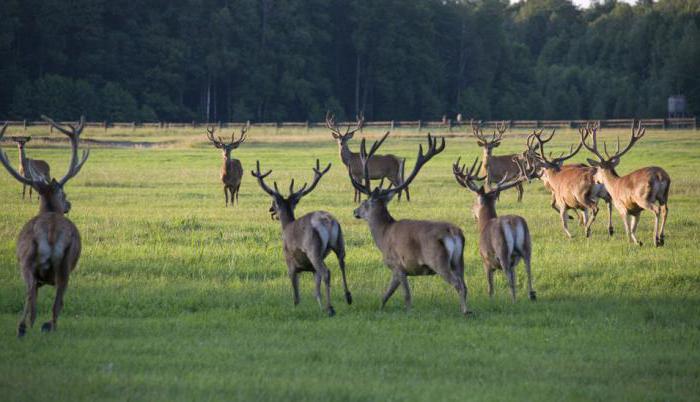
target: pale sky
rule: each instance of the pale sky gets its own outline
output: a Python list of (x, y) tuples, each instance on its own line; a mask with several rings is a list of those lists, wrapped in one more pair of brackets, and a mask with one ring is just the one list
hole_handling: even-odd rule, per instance
[[(588, 7), (592, 2), (597, 0), (573, 0), (572, 1), (573, 3), (578, 6), (582, 8)], [(637, 0), (618, 0), (624, 2), (631, 4), (635, 4)], [(521, 0), (511, 0), (511, 3), (516, 3), (520, 1)], [(598, 0), (599, 1), (603, 2), (601, 1), (603, 0)]]

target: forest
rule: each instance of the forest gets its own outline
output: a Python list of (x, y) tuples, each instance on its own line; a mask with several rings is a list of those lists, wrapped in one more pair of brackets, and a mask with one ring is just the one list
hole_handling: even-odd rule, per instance
[(367, 119), (436, 119), (457, 114), (484, 119), (542, 119), (664, 117), (668, 95), (683, 94), (688, 102), (690, 115), (700, 115), (700, 0), (640, 0), (635, 5), (609, 0), (581, 9), (566, 0), (529, 0), (511, 4), (506, 0), (147, 0), (3, 0), (0, 4), (0, 119), (36, 119), (42, 113), (61, 119), (73, 119), (82, 114), (99, 121), (320, 121), (327, 110), (333, 110), (341, 118), (351, 118), (362, 111)]

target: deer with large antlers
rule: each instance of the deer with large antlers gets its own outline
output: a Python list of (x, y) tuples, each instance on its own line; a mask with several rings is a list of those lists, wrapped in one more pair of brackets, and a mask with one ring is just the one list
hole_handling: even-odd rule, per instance
[(441, 144), (437, 145), (437, 139), (428, 134), (428, 146), (425, 154), (421, 144), (414, 168), (405, 181), (397, 186), (392, 185), (383, 189), (382, 182), (375, 188), (371, 188), (371, 177), (369, 173), (369, 161), (390, 133), (386, 133), (383, 138), (373, 144), (367, 153), (365, 139), (362, 140), (360, 156), (363, 170), (363, 181), (359, 181), (350, 173), (350, 178), (353, 185), (358, 191), (368, 196), (354, 212), (355, 218), (366, 220), (376, 245), (382, 253), (384, 262), (392, 272), (392, 278), (388, 288), (382, 298), (381, 306), (384, 307), (400, 284), (403, 288), (406, 308), (410, 309), (412, 302), (408, 276), (437, 274), (456, 289), (460, 298), (461, 310), (464, 315), (469, 313), (467, 305), (467, 286), (464, 280), (464, 263), (463, 259), (464, 239), (463, 233), (457, 226), (445, 222), (414, 220), (395, 220), (387, 209), (388, 204), (394, 196), (413, 181), (422, 167), (433, 157), (444, 150), (445, 142), (443, 137)]
[[(341, 160), (356, 181), (361, 182), (363, 175), (363, 168), (360, 155), (351, 151), (348, 144), (356, 132), (362, 128), (364, 121), (363, 116), (358, 116), (357, 122), (353, 128), (349, 124), (343, 133), (337, 126), (334, 115), (328, 112), (326, 116), (326, 126), (330, 130), (333, 137), (337, 142)], [(404, 171), (405, 159), (389, 154), (387, 155), (373, 155), (369, 162), (368, 167), (369, 175), (371, 179), (386, 179), (395, 186), (402, 184), (404, 179)], [(355, 189), (354, 202), (361, 202), (361, 192)], [(404, 189), (406, 196), (406, 200), (410, 202), (410, 196), (409, 189), (406, 185)], [(398, 193), (399, 201), (402, 193)]]
[[(508, 127), (504, 122), (497, 124), (496, 129), (490, 137), (484, 135), (479, 124), (471, 120), (472, 135), (476, 138), (478, 144), (483, 150), (481, 173), (486, 179), (489, 184), (496, 183), (508, 176), (512, 177), (516, 176), (519, 172), (518, 164), (515, 159), (520, 155), (515, 154), (501, 155), (493, 155), (493, 150), (499, 146)], [(515, 185), (518, 193), (518, 202), (521, 202), (524, 191), (521, 181)]]
[(642, 168), (620, 177), (615, 169), (623, 155), (627, 153), (646, 132), (639, 122), (639, 126), (633, 121), (630, 141), (624, 149), (620, 150), (620, 142), (618, 137), (616, 152), (611, 156), (608, 152), (607, 147), (603, 142), (603, 149), (605, 156), (600, 153), (597, 142), (598, 127), (594, 127), (590, 130), (591, 145), (587, 144), (587, 135), (581, 134), (581, 143), (598, 158), (598, 160), (588, 159), (589, 163), (596, 168), (595, 179), (604, 185), (610, 194), (613, 204), (622, 217), (628, 238), (636, 244), (641, 246), (642, 242), (637, 239), (635, 234), (642, 210), (648, 210), (655, 214), (654, 237), (654, 243), (656, 247), (664, 245), (664, 232), (668, 211), (667, 204), (671, 181), (670, 177), (664, 169), (655, 166)]
[(220, 178), (224, 186), (225, 202), (226, 207), (229, 203), (229, 194), (230, 196), (230, 204), (234, 207), (234, 199), (238, 203), (238, 196), (243, 174), (243, 169), (240, 161), (231, 157), (231, 152), (239, 147), (245, 140), (248, 127), (243, 126), (239, 138), (235, 140), (235, 132), (231, 134), (231, 141), (225, 141), (219, 136), (215, 138), (215, 128), (207, 128), (207, 137), (212, 144), (217, 148), (222, 150), (223, 164), (220, 171)]
[[(332, 250), (338, 258), (347, 304), (352, 304), (352, 296), (348, 288), (345, 270), (345, 249), (343, 233), (340, 224), (330, 213), (323, 211), (315, 211), (296, 219), (294, 212), (296, 206), (301, 199), (313, 191), (320, 180), (330, 169), (331, 163), (322, 171), (318, 159), (314, 170), (314, 177), (311, 185), (304, 184), (299, 190), (294, 190), (294, 180), (292, 179), (289, 188), (289, 195), (284, 197), (278, 189), (277, 182), (273, 182), (273, 188), (269, 187), (264, 180), (272, 171), (261, 173), (259, 160), (256, 164), (256, 171), (251, 171), (252, 175), (257, 178), (258, 184), (266, 193), (272, 197), (272, 205), (270, 209), (273, 219), (279, 219), (282, 227), (283, 247), (285, 258), (292, 286), (294, 305), (299, 304), (299, 281), (298, 276), (301, 272), (309, 271), (314, 273), (315, 281), (315, 295), (320, 307), (326, 311), (329, 316), (335, 315), (335, 311), (331, 304), (330, 271), (323, 260)], [(321, 280), (325, 284), (326, 302), (324, 307), (321, 296)]]
[(505, 177), (487, 189), (483, 183), (487, 176), (479, 176), (477, 172), (481, 170), (478, 157), (470, 169), (466, 171), (466, 164), (460, 167), (460, 158), (453, 165), (453, 173), (458, 183), (462, 186), (476, 194), (476, 200), (473, 208), (473, 212), (477, 219), (478, 228), (480, 233), (479, 244), (479, 250), (487, 280), (489, 297), (493, 297), (494, 292), (493, 281), (493, 275), (496, 270), (502, 270), (509, 284), (512, 301), (516, 302), (516, 283), (515, 268), (522, 258), (524, 262), (527, 277), (528, 295), (530, 300), (536, 301), (536, 293), (532, 286), (531, 263), (532, 246), (530, 234), (526, 220), (518, 215), (510, 215), (498, 216), (495, 206), (499, 193), (513, 187), (531, 177), (518, 162), (519, 172), (514, 178)]
[[(31, 136), (22, 137), (18, 136), (13, 137), (9, 137), (18, 144), (19, 164), (18, 170), (21, 176), (26, 176), (24, 168), (25, 164), (32, 164), (35, 172), (48, 178), (50, 177), (50, 168), (47, 162), (43, 160), (25, 158), (25, 144), (31, 140)], [(25, 198), (27, 186), (29, 189), (29, 198), (31, 201), (33, 188), (24, 184), (23, 185), (22, 198)]]
[[(544, 146), (554, 138), (555, 130), (546, 138), (542, 136), (542, 130), (533, 132), (528, 140), (528, 146), (533, 145), (530, 149), (533, 153), (527, 162), (536, 161), (537, 176), (543, 181), (544, 185), (552, 194), (552, 208), (559, 212), (564, 230), (568, 237), (572, 237), (567, 224), (568, 218), (567, 211), (571, 209), (582, 212), (582, 223), (585, 229), (586, 237), (590, 237), (592, 225), (598, 213), (598, 199), (602, 199), (607, 203), (608, 215), (608, 234), (613, 235), (612, 218), (612, 206), (610, 196), (603, 184), (596, 182), (594, 176), (597, 169), (581, 164), (564, 165), (565, 161), (575, 156), (583, 146), (581, 142), (575, 147), (571, 146), (568, 154), (563, 154), (558, 157), (546, 156)], [(591, 126), (578, 128), (583, 138), (586, 136)]]
[[(23, 337), (26, 332), (27, 324), (32, 327), (35, 320), (38, 289), (45, 284), (55, 286), (56, 292), (52, 312), (52, 319), (42, 325), (42, 332), (57, 330), (57, 320), (63, 305), (63, 300), (70, 274), (74, 269), (81, 254), (81, 238), (77, 228), (65, 215), (70, 211), (71, 205), (64, 192), (64, 187), (69, 180), (76, 176), (88, 158), (89, 150), (84, 150), (81, 159), (77, 158), (79, 137), (85, 125), (84, 116), (77, 126), (70, 125), (66, 128), (57, 124), (48, 117), (41, 116), (62, 133), (68, 136), (71, 144), (71, 161), (67, 172), (60, 180), (52, 179), (37, 172), (33, 164), (27, 163), (25, 158), (24, 174), (20, 174), (10, 163), (5, 153), (0, 151), (0, 161), (7, 171), (19, 182), (33, 188), (40, 196), (40, 207), (38, 215), (27, 222), (18, 236), (16, 253), (26, 287), (26, 300), (23, 315), (18, 325), (18, 336)], [(0, 131), (0, 140), (7, 128), (6, 124)]]

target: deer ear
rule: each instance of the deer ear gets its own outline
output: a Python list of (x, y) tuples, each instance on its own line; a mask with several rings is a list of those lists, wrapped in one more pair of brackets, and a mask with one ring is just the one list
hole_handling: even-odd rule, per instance
[(619, 157), (615, 157), (610, 160), (611, 165), (614, 167), (618, 165), (620, 161), (620, 159)]
[(477, 144), (481, 147), (482, 147), (486, 144), (482, 141), (477, 141)]
[(494, 148), (499, 146), (500, 144), (500, 142), (497, 142), (493, 143), (492, 147), (494, 147)]
[(587, 162), (588, 162), (590, 166), (595, 167), (599, 166), (600, 164), (600, 162), (589, 158), (587, 158)]
[(347, 140), (348, 139), (352, 139), (354, 135), (354, 133), (350, 133), (346, 135)]

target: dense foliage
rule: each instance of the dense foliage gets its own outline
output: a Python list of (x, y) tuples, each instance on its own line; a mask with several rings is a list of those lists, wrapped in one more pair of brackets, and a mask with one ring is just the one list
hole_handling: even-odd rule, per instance
[(5, 0), (0, 3), (0, 118), (36, 118), (40, 112), (67, 119), (84, 112), (93, 120), (127, 121), (318, 120), (328, 108), (345, 117), (362, 110), (369, 119), (436, 119), (445, 114), (497, 118), (595, 118), (664, 116), (667, 96), (681, 92), (687, 97), (691, 114), (700, 114), (700, 0), (642, 0), (634, 6), (609, 0), (581, 10), (566, 0), (529, 0), (512, 5), (504, 0), (387, 0), (383, 1), (337, 0)]

